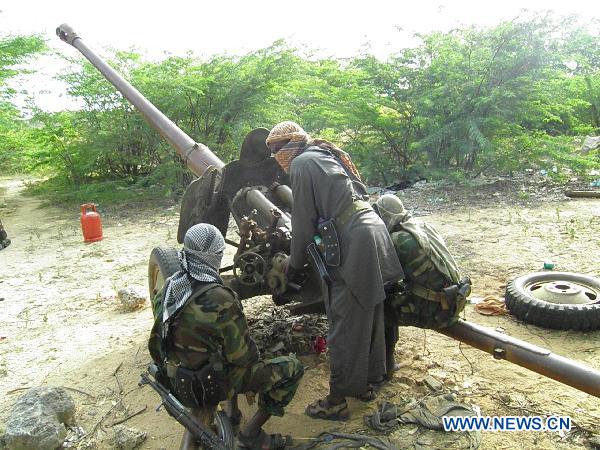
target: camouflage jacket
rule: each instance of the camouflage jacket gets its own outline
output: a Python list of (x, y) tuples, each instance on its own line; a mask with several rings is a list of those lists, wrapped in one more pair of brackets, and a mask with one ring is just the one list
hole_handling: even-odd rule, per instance
[(242, 306), (235, 293), (226, 287), (215, 283), (207, 290), (201, 293), (201, 288), (207, 284), (198, 282), (194, 288), (194, 292), (180, 312), (171, 319), (170, 330), (166, 344), (166, 355), (161, 351), (162, 309), (165, 292), (165, 287), (154, 297), (152, 304), (155, 321), (148, 344), (151, 355), (154, 361), (161, 364), (167, 359), (172, 363), (194, 370), (199, 368), (210, 358), (214, 361), (221, 361), (226, 372), (235, 368), (248, 368), (259, 361), (259, 353), (255, 342), (251, 339)]

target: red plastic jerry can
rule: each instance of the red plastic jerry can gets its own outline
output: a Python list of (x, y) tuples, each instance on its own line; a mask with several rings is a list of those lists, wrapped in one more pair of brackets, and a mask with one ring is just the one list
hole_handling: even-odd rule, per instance
[(99, 214), (96, 210), (96, 204), (81, 204), (81, 216), (80, 220), (84, 239), (84, 242), (88, 243), (102, 240), (103, 236), (102, 231), (102, 222)]

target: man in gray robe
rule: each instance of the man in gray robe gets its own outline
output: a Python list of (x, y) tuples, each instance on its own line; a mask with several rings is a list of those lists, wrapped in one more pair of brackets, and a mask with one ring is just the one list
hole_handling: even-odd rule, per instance
[(386, 373), (383, 315), (383, 301), (386, 297), (385, 288), (403, 277), (403, 271), (384, 223), (363, 199), (365, 188), (356, 169), (347, 154), (327, 141), (311, 139), (297, 123), (287, 121), (276, 125), (271, 131), (266, 142), (283, 169), (290, 174), (294, 203), (292, 213), (292, 240), (288, 271), (302, 270), (307, 262), (307, 247), (318, 233), (317, 226), (321, 222), (334, 218), (339, 242), (340, 264), (336, 267), (329, 267), (330, 283), (325, 304), (329, 324), (328, 343), (330, 359), (330, 394), (308, 406), (305, 412), (311, 417), (344, 421), (350, 416), (345, 397), (350, 396), (370, 401), (375, 397), (371, 384), (382, 381)]

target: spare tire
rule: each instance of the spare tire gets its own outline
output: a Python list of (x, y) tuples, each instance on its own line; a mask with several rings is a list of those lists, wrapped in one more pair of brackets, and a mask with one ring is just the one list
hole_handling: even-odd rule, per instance
[(151, 252), (148, 267), (148, 278), (150, 298), (151, 300), (158, 293), (164, 284), (165, 280), (176, 272), (180, 270), (180, 266), (178, 252), (175, 248), (169, 247), (155, 247)]
[(600, 279), (593, 277), (575, 273), (563, 272), (537, 272), (518, 277), (507, 284), (505, 295), (505, 302), (511, 313), (523, 321), (547, 328), (569, 330), (593, 330), (600, 329)]

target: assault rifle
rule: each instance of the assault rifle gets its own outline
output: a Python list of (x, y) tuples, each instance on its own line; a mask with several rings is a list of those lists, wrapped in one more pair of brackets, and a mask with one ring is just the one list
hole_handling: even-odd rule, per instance
[[(158, 367), (154, 364), (149, 366), (148, 371), (141, 374), (140, 386), (148, 384), (158, 393), (167, 412), (176, 420), (189, 431), (194, 438), (201, 444), (203, 448), (213, 450), (227, 450), (222, 440), (217, 437), (211, 430), (202, 426), (188, 411), (160, 382), (156, 381), (156, 375), (158, 371)], [(150, 374), (154, 380), (149, 376)]]

